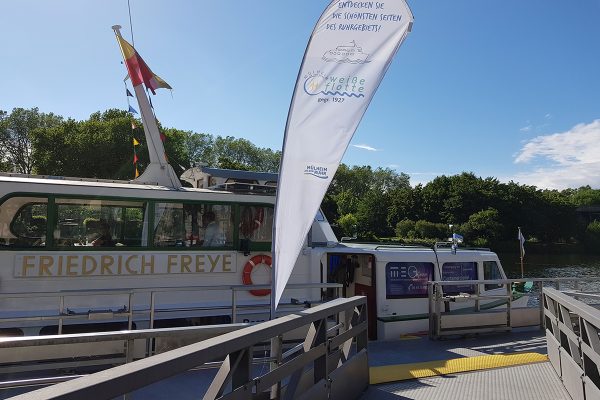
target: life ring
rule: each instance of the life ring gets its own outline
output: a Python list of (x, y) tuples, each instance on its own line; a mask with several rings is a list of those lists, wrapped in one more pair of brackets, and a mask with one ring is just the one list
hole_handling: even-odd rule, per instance
[[(271, 268), (271, 257), (267, 255), (257, 255), (248, 260), (243, 269), (242, 281), (244, 285), (253, 285), (251, 275), (253, 268), (260, 264), (264, 264)], [(266, 296), (271, 293), (271, 289), (255, 289), (250, 291), (250, 293), (255, 296)]]

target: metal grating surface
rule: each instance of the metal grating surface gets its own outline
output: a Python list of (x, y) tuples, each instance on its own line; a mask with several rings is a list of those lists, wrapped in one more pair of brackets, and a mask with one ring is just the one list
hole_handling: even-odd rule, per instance
[(375, 386), (371, 386), (367, 392), (360, 398), (363, 400), (387, 399), (406, 400), (508, 400), (567, 400), (571, 399), (548, 361), (534, 364), (459, 374), (455, 374)]

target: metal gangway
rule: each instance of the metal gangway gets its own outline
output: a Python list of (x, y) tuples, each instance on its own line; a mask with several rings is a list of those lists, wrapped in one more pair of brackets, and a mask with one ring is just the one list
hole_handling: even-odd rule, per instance
[[(203, 399), (248, 399), (255, 398), (312, 399), (356, 399), (369, 385), (369, 372), (367, 350), (367, 308), (366, 297), (337, 299), (318, 306), (255, 325), (243, 324), (206, 327), (179, 328), (174, 331), (156, 330), (97, 333), (93, 335), (58, 335), (45, 339), (49, 345), (61, 344), (98, 343), (105, 341), (125, 340), (132, 348), (137, 340), (184, 334), (186, 329), (212, 329), (214, 334), (228, 332), (202, 341), (134, 361), (134, 351), (127, 352), (127, 363), (95, 373), (79, 377), (41, 389), (16, 396), (14, 400), (59, 399), (112, 399), (122, 396), (129, 399), (144, 398), (148, 395), (136, 391), (147, 387), (173, 394), (182, 389), (170, 386), (169, 379), (192, 373), (196, 386), (193, 393), (203, 393)], [(24, 347), (43, 344), (43, 337), (0, 339), (0, 347)], [(295, 339), (299, 334), (303, 339), (298, 343)], [(161, 383), (167, 386), (157, 388)]]
[(587, 303), (593, 303), (597, 305), (600, 300), (600, 294), (582, 292), (574, 290), (568, 291), (561, 291), (550, 288), (544, 288), (543, 292), (544, 306), (544, 314), (548, 355), (552, 366), (560, 378), (567, 391), (573, 400), (593, 400), (600, 399), (600, 310)]

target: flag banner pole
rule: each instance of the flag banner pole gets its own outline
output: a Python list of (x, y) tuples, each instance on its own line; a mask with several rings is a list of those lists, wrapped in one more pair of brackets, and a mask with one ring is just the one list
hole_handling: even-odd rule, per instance
[(413, 16), (405, 0), (388, 0), (380, 2), (361, 2), (341, 0), (333, 0), (326, 8), (315, 26), (307, 46), (297, 79), (287, 119), (279, 175), (273, 232), (273, 277), (272, 284), (274, 300), (272, 311), (276, 308), (322, 200), (356, 129), (397, 51), (412, 27)]
[[(144, 86), (153, 93), (159, 88), (171, 89), (170, 85), (157, 75), (153, 73), (145, 62), (133, 47), (121, 35), (119, 25), (113, 25), (113, 29), (123, 57), (124, 62), (133, 86), (135, 96), (138, 103), (146, 139), (150, 162), (142, 174), (135, 179), (136, 182), (157, 184), (175, 188), (181, 188), (181, 182), (167, 161), (164, 146), (160, 139), (160, 135), (154, 112), (144, 90)], [(129, 104), (129, 111), (138, 114), (134, 108)]]
[(522, 234), (520, 227), (518, 227), (518, 237), (520, 249), (520, 258), (521, 274), (521, 278), (524, 278), (524, 257), (525, 253), (524, 246), (525, 239), (523, 235)]

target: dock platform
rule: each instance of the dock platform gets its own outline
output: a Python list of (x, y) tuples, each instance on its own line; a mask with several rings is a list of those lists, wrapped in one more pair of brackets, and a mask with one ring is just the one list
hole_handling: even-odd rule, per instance
[(403, 337), (394, 341), (373, 342), (369, 344), (370, 386), (360, 400), (426, 400), (460, 399), (465, 400), (495, 399), (550, 400), (570, 400), (571, 398), (548, 361), (545, 334), (539, 329), (517, 331), (512, 333), (479, 335), (453, 338), (437, 341), (430, 340), (426, 337), (414, 336)]

